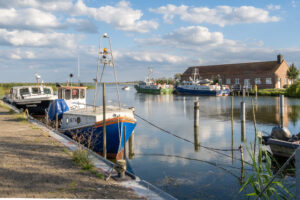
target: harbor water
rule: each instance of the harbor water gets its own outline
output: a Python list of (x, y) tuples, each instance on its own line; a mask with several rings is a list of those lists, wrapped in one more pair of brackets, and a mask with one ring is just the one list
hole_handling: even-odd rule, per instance
[[(142, 118), (136, 117), (137, 123), (134, 135), (134, 150), (135, 156), (129, 160), (129, 164), (135, 174), (179, 199), (248, 199), (244, 194), (250, 191), (239, 192), (241, 185), (252, 171), (252, 167), (244, 163), (245, 169), (242, 171), (241, 154), (238, 149), (241, 143), (244, 147), (244, 160), (250, 162), (250, 158), (245, 147), (253, 147), (255, 135), (251, 102), (251, 97), (233, 97), (233, 110), (232, 106), (232, 97), (205, 97), (170, 95), (157, 95), (137, 93), (131, 85), (129, 91), (120, 90), (120, 98), (122, 106), (135, 107), (135, 113)], [(253, 97), (254, 107), (258, 132), (270, 133), (272, 128), (280, 124), (279, 105), (279, 97)], [(300, 124), (298, 120), (300, 116), (300, 100), (285, 98), (284, 124), (294, 135), (300, 131)], [(117, 96), (115, 85), (106, 85), (107, 104), (118, 105)], [(200, 101), (199, 129), (194, 128), (194, 101)], [(240, 119), (240, 109), (241, 101), (245, 101), (246, 107), (246, 123), (243, 130)], [(93, 104), (94, 90), (87, 90), (87, 104)], [(295, 183), (294, 175), (286, 175), (284, 182), (289, 185)], [(102, 98), (101, 87), (97, 104), (102, 106)], [(192, 143), (201, 143), (198, 147)], [(175, 137), (174, 135), (180, 136), (181, 138)]]

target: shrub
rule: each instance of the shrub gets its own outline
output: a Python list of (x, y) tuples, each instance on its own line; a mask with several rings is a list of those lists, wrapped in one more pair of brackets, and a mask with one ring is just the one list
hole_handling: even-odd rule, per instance
[(287, 95), (290, 97), (300, 97), (300, 81), (296, 81), (296, 82), (292, 84), (288, 89), (287, 87)]

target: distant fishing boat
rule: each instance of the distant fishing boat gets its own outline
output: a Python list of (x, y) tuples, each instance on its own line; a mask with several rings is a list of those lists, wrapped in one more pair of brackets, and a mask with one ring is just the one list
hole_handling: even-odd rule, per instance
[(36, 73), (35, 75), (38, 84), (34, 85), (15, 86), (10, 89), (10, 93), (9, 94), (5, 96), (4, 100), (9, 103), (24, 111), (27, 109), (29, 113), (29, 114), (36, 115), (45, 115), (46, 109), (48, 108), (50, 103), (56, 99), (57, 99), (57, 95), (54, 95), (52, 87), (46, 86), (44, 84), (42, 80), (42, 84), (39, 84), (39, 79), (42, 77)]
[[(63, 113), (63, 116), (61, 122), (60, 131), (73, 138), (100, 154), (103, 154), (103, 137), (104, 121), (106, 124), (106, 131), (107, 157), (120, 159), (122, 157), (124, 144), (130, 137), (136, 125), (136, 119), (134, 118), (133, 109), (125, 108), (121, 108), (121, 104), (119, 99), (119, 106), (106, 106), (105, 115), (103, 113), (103, 106), (96, 106), (99, 86), (101, 82), (104, 71), (106, 65), (113, 67), (115, 81), (117, 88), (118, 99), (119, 98), (119, 94), (115, 71), (115, 66), (113, 61), (112, 52), (110, 45), (110, 39), (105, 33), (102, 40), (107, 39), (109, 43), (109, 49), (105, 48), (101, 49), (101, 40), (99, 46), (99, 57), (95, 82), (96, 86), (93, 106), (87, 106), (84, 108), (71, 110)], [(103, 65), (100, 80), (98, 82), (99, 67), (101, 63)], [(126, 137), (124, 136), (126, 131)]]
[(197, 74), (196, 68), (194, 74), (193, 79), (191, 76), (189, 81), (184, 81), (175, 86), (175, 89), (178, 94), (186, 95), (190, 95), (209, 96), (227, 96), (230, 94), (230, 90), (228, 86), (221, 86), (217, 84), (212, 84), (212, 81), (208, 79), (200, 80), (196, 78)]
[(173, 90), (173, 85), (163, 84), (158, 84), (154, 83), (153, 79), (151, 77), (152, 73), (152, 69), (149, 69), (149, 72), (145, 80), (146, 81), (141, 81), (136, 85), (134, 86), (137, 92), (142, 93), (160, 94), (172, 94)]

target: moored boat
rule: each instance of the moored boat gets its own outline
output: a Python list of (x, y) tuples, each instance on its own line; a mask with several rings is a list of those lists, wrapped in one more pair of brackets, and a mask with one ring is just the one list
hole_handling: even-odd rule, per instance
[(11, 104), (24, 111), (27, 109), (29, 113), (29, 114), (36, 115), (45, 115), (46, 110), (49, 106), (50, 103), (56, 99), (57, 99), (57, 95), (54, 94), (52, 88), (43, 84), (38, 84), (38, 79), (40, 79), (40, 76), (36, 74), (37, 81), (37, 85), (33, 85), (15, 86), (10, 89), (10, 93), (9, 94), (5, 96), (5, 101)]
[(124, 86), (122, 89), (122, 90), (129, 91), (130, 89), (130, 87), (128, 86)]
[[(108, 158), (113, 158), (120, 159), (122, 156), (122, 151), (124, 144), (130, 137), (136, 125), (136, 120), (134, 117), (133, 110), (128, 108), (122, 108), (119, 100), (119, 106), (105, 106), (105, 115), (103, 110), (103, 106), (96, 106), (98, 92), (98, 88), (101, 82), (102, 77), (106, 65), (113, 66), (115, 82), (117, 87), (117, 93), (119, 98), (118, 84), (117, 84), (115, 68), (112, 55), (112, 49), (103, 48), (103, 52), (99, 50), (99, 55), (98, 65), (99, 63), (103, 64), (100, 81), (98, 81), (99, 64), (97, 67), (96, 79), (95, 80), (96, 84), (94, 100), (94, 105), (79, 109), (74, 109), (63, 113), (63, 116), (61, 122), (60, 131), (96, 152), (103, 155), (104, 149), (103, 150), (104, 123), (106, 128), (106, 143), (107, 147), (106, 150)], [(110, 41), (108, 36), (104, 34), (103, 38), (109, 40), (109, 47), (110, 45)]]
[(159, 94), (172, 94), (173, 92), (173, 85), (163, 84), (158, 84), (154, 83), (153, 79), (151, 77), (152, 73), (152, 69), (150, 69), (147, 77), (146, 77), (145, 81), (141, 81), (136, 85), (134, 86), (137, 92), (142, 93)]
[(191, 76), (189, 81), (184, 81), (176, 85), (175, 88), (177, 94), (188, 95), (210, 96), (227, 96), (230, 94), (230, 90), (228, 86), (224, 85), (212, 84), (212, 81), (208, 80), (209, 79), (201, 80), (200, 80), (196, 78), (197, 74), (196, 70), (193, 78)]

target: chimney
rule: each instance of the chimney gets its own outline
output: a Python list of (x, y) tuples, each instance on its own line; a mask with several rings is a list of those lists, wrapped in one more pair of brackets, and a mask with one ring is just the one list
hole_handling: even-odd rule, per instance
[(284, 60), (282, 55), (280, 54), (278, 54), (277, 57), (277, 63), (280, 64), (284, 61), (282, 60)]

